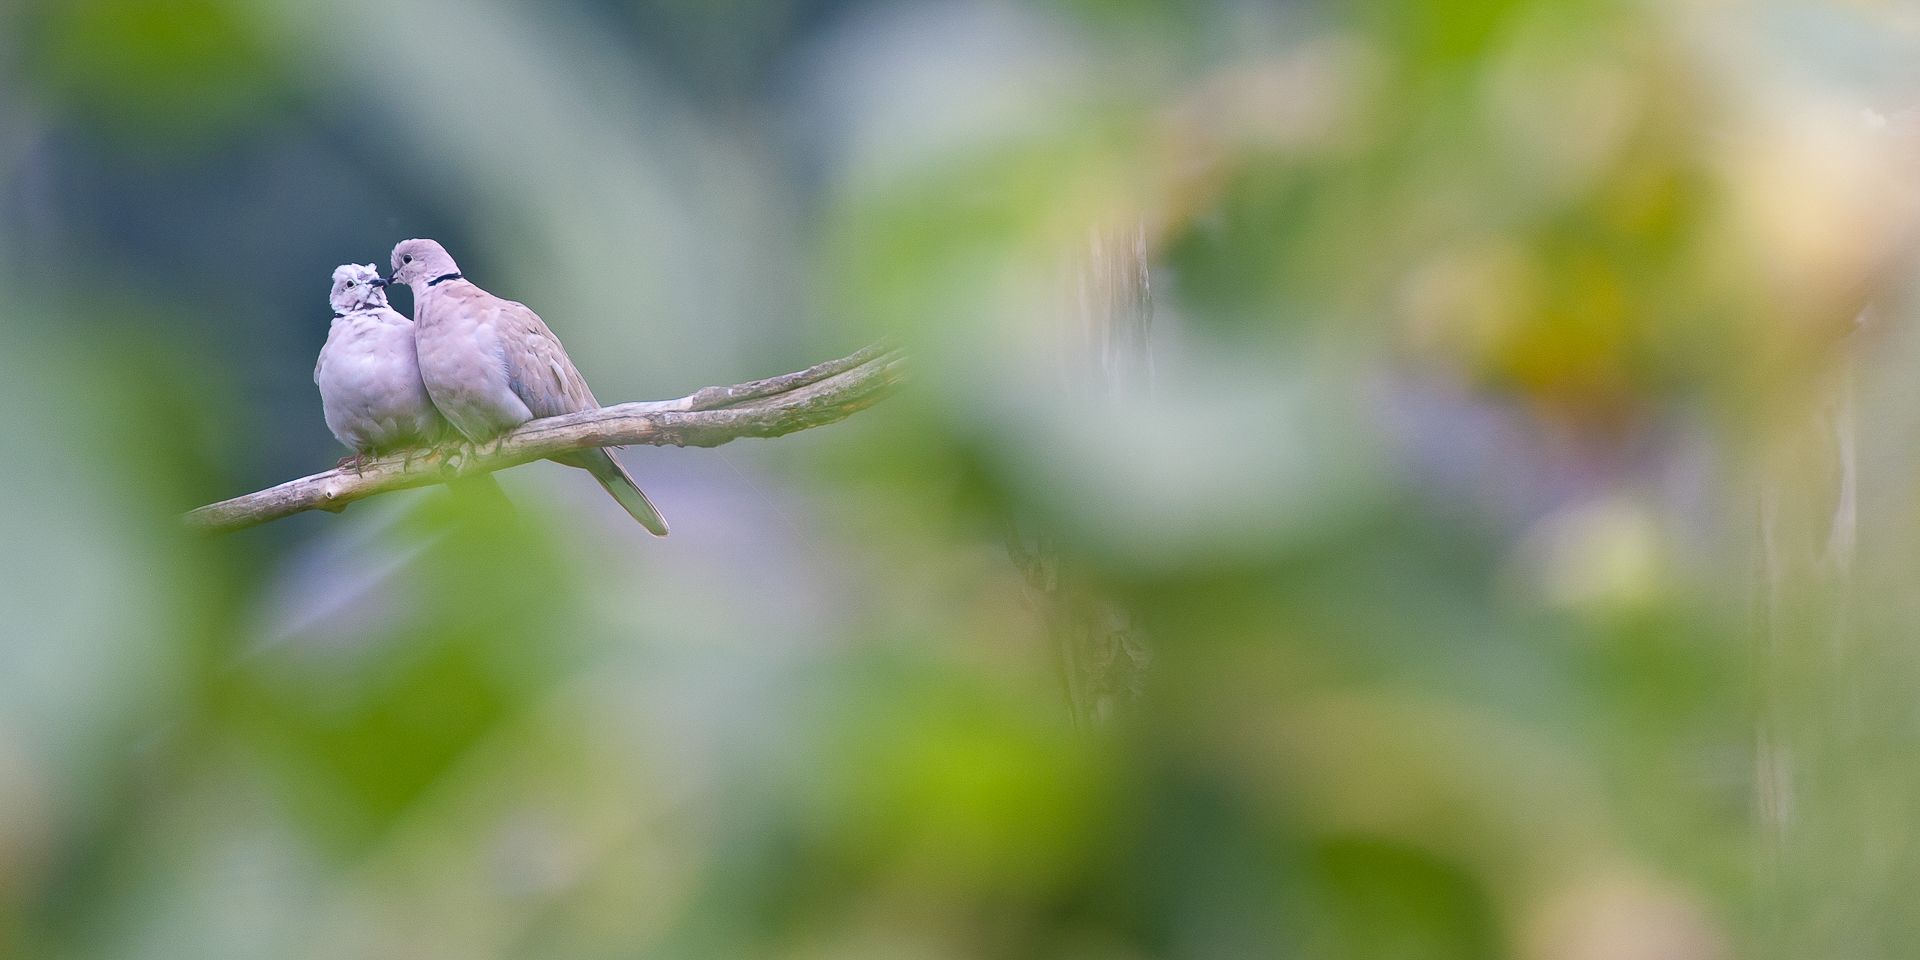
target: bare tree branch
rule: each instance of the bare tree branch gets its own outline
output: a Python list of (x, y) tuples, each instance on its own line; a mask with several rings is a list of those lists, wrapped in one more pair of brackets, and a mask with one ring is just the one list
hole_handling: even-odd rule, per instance
[(640, 444), (713, 447), (741, 437), (774, 437), (837, 421), (878, 401), (902, 380), (904, 359), (899, 350), (873, 345), (846, 357), (780, 376), (731, 386), (709, 386), (677, 400), (634, 402), (529, 422), (483, 446), (457, 466), (438, 455), (414, 451), (368, 460), (359, 470), (340, 468), (282, 483), (271, 488), (194, 509), (182, 518), (190, 525), (214, 533), (241, 529), (313, 509), (339, 511), (352, 502), (386, 492), (425, 486), (490, 472), (582, 448)]

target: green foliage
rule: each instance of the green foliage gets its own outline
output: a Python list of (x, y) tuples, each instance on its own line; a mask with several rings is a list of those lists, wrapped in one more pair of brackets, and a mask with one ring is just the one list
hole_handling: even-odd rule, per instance
[(33, 2), (18, 16), (28, 82), (60, 107), (85, 115), (103, 132), (136, 140), (139, 146), (171, 145), (184, 151), (242, 126), (265, 122), (268, 110), (281, 102), (285, 80), (277, 73), (274, 52), (255, 27), (245, 6), (220, 0), (52, 0)]
[[(1104, 2), (900, 5), (170, 4), (89, 0), (23, 6), (0, 120), (0, 290), (25, 321), (0, 325), (0, 636), (0, 954), (41, 957), (464, 957), (1657, 958), (1900, 956), (1916, 941), (1912, 676), (1915, 394), (1899, 279), (1913, 222), (1908, 121), (1879, 93), (1818, 68), (1828, 58), (1910, 62), (1865, 11), (1700, 26), (1718, 6), (1564, 0), (1311, 4)], [(887, 335), (908, 348), (911, 387), (842, 424), (770, 442), (624, 454), (675, 524), (668, 541), (646, 539), (579, 474), (544, 464), (509, 471), (506, 502), (472, 490), (411, 491), (213, 541), (190, 539), (176, 513), (332, 460), (308, 378), (328, 269), (422, 233), (449, 237), (470, 276), (540, 307), (609, 403), (788, 370)]]

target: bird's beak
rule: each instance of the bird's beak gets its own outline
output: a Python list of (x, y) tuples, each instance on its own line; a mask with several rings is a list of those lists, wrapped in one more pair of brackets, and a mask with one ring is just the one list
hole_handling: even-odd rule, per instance
[(391, 281), (387, 278), (377, 277), (367, 282), (372, 286), (376, 288), (383, 288), (389, 285)]

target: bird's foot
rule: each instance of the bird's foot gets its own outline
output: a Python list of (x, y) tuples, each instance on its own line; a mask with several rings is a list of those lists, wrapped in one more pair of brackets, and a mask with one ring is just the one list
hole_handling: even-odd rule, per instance
[(340, 458), (336, 465), (336, 470), (343, 470), (351, 466), (356, 476), (362, 476), (367, 459), (364, 453), (357, 452), (351, 455)]
[(434, 448), (431, 455), (440, 461), (442, 473), (457, 474), (477, 457), (475, 446), (471, 441), (462, 439), (448, 442)]

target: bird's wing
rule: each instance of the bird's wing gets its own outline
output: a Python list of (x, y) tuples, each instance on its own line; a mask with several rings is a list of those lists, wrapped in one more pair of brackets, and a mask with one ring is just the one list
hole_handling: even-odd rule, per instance
[(535, 417), (546, 417), (595, 408), (598, 404), (591, 390), (555, 335), (534, 312), (522, 304), (495, 298), (498, 331), (501, 337), (510, 388), (526, 405)]

